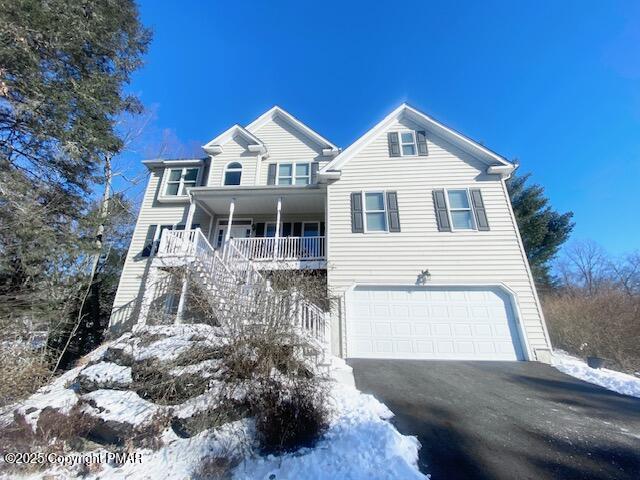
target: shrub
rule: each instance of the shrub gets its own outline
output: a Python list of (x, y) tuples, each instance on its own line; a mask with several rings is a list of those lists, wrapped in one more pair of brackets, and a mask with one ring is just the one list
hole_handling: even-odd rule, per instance
[(633, 373), (640, 370), (640, 350), (637, 343), (640, 338), (640, 296), (627, 294), (619, 289), (601, 289), (589, 295), (586, 291), (567, 291), (543, 297), (543, 306), (552, 342), (555, 346), (577, 355), (584, 356), (592, 355), (604, 358), (610, 366)]
[(43, 385), (51, 374), (51, 367), (43, 350), (31, 348), (25, 343), (6, 340), (2, 342), (2, 346), (0, 350), (0, 406), (9, 405), (30, 395)]
[(221, 480), (230, 480), (232, 477), (232, 470), (238, 463), (238, 459), (230, 458), (223, 456), (207, 456), (202, 459), (199, 465), (193, 474), (193, 480), (208, 480), (212, 479)]
[(293, 382), (284, 382), (273, 380), (263, 383), (254, 391), (252, 396), (249, 400), (255, 417), (257, 437), (263, 453), (280, 453), (297, 450), (302, 447), (312, 447), (328, 426), (328, 412), (324, 402), (326, 393), (317, 381), (299, 379)]

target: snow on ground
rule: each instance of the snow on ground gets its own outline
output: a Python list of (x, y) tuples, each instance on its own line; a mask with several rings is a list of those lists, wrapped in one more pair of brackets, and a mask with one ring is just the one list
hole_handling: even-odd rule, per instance
[(88, 402), (91, 406), (85, 406), (84, 409), (87, 413), (92, 413), (103, 420), (130, 424), (138, 426), (149, 422), (158, 411), (164, 410), (163, 408), (141, 398), (136, 392), (115, 390), (100, 389), (82, 396), (82, 399)]
[(393, 415), (389, 409), (370, 395), (365, 395), (349, 385), (334, 384), (328, 400), (333, 410), (333, 417), (328, 431), (315, 447), (282, 456), (255, 457), (247, 459), (235, 469), (233, 478), (237, 480), (266, 480), (270, 479), (287, 480), (315, 480), (333, 478), (347, 480), (362, 480), (425, 479), (429, 478), (419, 472), (417, 465), (419, 442), (415, 437), (401, 435), (388, 421)]
[(590, 368), (583, 360), (576, 358), (561, 350), (555, 350), (552, 359), (552, 365), (562, 372), (590, 383), (592, 383), (621, 394), (632, 396), (640, 398), (640, 379), (633, 376), (605, 368), (599, 369)]
[(124, 385), (132, 383), (131, 371), (131, 367), (123, 366), (108, 362), (100, 362), (88, 366), (82, 371), (82, 375), (88, 380), (94, 382), (112, 383)]
[[(349, 480), (380, 479), (426, 479), (417, 468), (419, 443), (415, 437), (401, 435), (388, 421), (393, 415), (389, 409), (370, 395), (361, 394), (354, 386), (350, 367), (338, 359), (334, 359), (333, 380), (328, 380), (327, 403), (330, 411), (329, 428), (314, 447), (279, 456), (259, 456), (252, 419), (248, 418), (203, 431), (189, 438), (182, 438), (169, 426), (161, 433), (162, 443), (157, 450), (141, 448), (134, 450), (140, 461), (122, 464), (103, 463), (90, 471), (74, 466), (53, 465), (45, 471), (32, 473), (30, 478), (66, 479), (81, 476), (88, 479), (112, 480), (125, 478), (133, 480), (192, 479), (205, 458), (240, 456), (241, 461), (232, 472), (235, 480), (309, 480), (331, 478)], [(215, 377), (207, 377), (208, 390), (177, 405), (160, 405), (144, 399), (131, 389), (131, 368), (117, 363), (104, 358), (108, 349), (118, 349), (133, 359), (154, 358), (167, 362), (194, 345), (213, 346), (223, 341), (212, 327), (195, 326), (148, 327), (124, 335), (112, 343), (104, 345), (84, 359), (81, 365), (59, 377), (32, 396), (0, 416), (0, 424), (7, 424), (13, 417), (14, 409), (24, 415), (32, 426), (36, 425), (41, 411), (48, 406), (67, 414), (80, 400), (84, 412), (103, 421), (141, 427), (152, 421), (155, 414), (172, 412), (173, 418), (186, 419), (217, 404), (224, 385)], [(175, 368), (177, 374), (202, 372), (219, 366), (217, 361), (205, 361)], [(106, 454), (107, 448), (94, 443), (96, 449), (82, 453)], [(80, 386), (78, 379), (82, 377), (93, 383), (89, 388)], [(242, 398), (244, 394), (242, 384), (233, 395)], [(79, 452), (70, 451), (65, 454), (78, 456)]]

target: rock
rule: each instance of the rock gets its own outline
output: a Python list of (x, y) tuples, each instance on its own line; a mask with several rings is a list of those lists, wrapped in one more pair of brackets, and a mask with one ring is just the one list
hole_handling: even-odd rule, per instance
[(101, 362), (90, 365), (81, 371), (76, 380), (79, 388), (79, 393), (86, 393), (102, 389), (106, 389), (125, 390), (132, 384), (131, 367), (123, 366), (109, 362)]
[(175, 434), (182, 438), (190, 438), (205, 430), (218, 427), (226, 423), (236, 421), (248, 415), (248, 408), (241, 404), (230, 404), (199, 412), (188, 418), (182, 418), (174, 417), (171, 421), (171, 426)]

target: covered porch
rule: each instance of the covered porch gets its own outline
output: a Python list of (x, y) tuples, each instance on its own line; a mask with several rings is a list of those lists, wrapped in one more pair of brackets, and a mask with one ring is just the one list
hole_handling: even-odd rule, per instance
[(258, 268), (266, 270), (283, 269), (326, 269), (325, 237), (326, 213), (326, 187), (322, 185), (300, 187), (236, 187), (232, 189), (225, 187), (199, 187), (190, 190), (191, 200), (187, 222), (188, 226), (196, 208), (201, 208), (210, 216), (211, 220), (206, 236), (214, 248), (224, 251), (228, 244), (232, 244), (241, 254), (254, 262)]

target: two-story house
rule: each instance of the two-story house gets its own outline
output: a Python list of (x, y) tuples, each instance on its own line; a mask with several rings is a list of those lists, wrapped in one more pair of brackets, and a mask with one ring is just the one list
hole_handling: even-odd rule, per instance
[[(309, 269), (325, 271), (328, 289), (339, 301), (330, 313), (330, 347), (333, 354), (345, 357), (420, 359), (512, 360), (549, 360), (550, 344), (538, 298), (504, 182), (516, 168), (504, 158), (404, 103), (343, 151), (278, 106), (271, 109), (246, 126), (235, 125), (203, 146), (206, 158), (145, 161), (150, 177), (116, 297), (111, 322), (112, 330), (125, 329), (144, 318), (144, 300), (154, 259), (171, 250), (170, 238), (193, 242), (195, 229), (214, 252), (233, 251), (259, 271), (282, 269)], [(166, 301), (167, 312), (180, 320), (183, 298)]]

